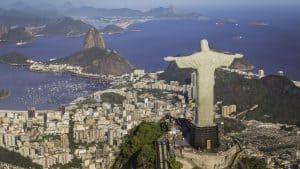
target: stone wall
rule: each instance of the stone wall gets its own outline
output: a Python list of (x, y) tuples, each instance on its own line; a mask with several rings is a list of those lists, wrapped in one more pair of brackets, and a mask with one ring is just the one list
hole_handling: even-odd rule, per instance
[(236, 156), (239, 151), (240, 153), (240, 149), (238, 145), (235, 145), (229, 149), (225, 152), (213, 153), (206, 153), (198, 152), (191, 150), (183, 150), (182, 153), (180, 151), (176, 151), (176, 156), (178, 161), (182, 162), (184, 166), (183, 169), (187, 169), (191, 167), (190, 166), (203, 168), (208, 169), (222, 169), (227, 167), (231, 165)]

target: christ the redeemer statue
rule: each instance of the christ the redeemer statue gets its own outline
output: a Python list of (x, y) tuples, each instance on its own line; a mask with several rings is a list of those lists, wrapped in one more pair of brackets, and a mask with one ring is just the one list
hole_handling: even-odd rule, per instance
[(239, 54), (232, 55), (223, 53), (217, 52), (210, 50), (207, 40), (201, 40), (201, 51), (193, 54), (189, 56), (177, 57), (166, 57), (164, 61), (175, 61), (179, 68), (191, 68), (197, 70), (197, 90), (198, 96), (197, 103), (196, 124), (200, 127), (214, 126), (214, 112), (213, 108), (214, 100), (214, 84), (215, 80), (214, 77), (215, 69), (221, 67), (226, 67), (230, 66), (234, 59), (243, 57), (243, 55)]

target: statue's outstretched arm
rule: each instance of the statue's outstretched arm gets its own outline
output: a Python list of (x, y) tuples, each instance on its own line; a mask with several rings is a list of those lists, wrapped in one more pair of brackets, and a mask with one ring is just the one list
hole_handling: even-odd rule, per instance
[(224, 56), (217, 57), (219, 58), (215, 61), (218, 62), (215, 64), (219, 66), (216, 67), (220, 66), (218, 67), (222, 66), (226, 66), (227, 67), (231, 65), (234, 60), (234, 59), (243, 58), (243, 55), (239, 54), (232, 55), (228, 55), (224, 54), (225, 55), (221, 54)]
[(183, 57), (177, 57), (167, 56), (169, 57), (165, 57), (164, 60), (169, 62), (174, 61), (175, 61), (178, 67), (181, 68), (193, 68), (192, 64), (193, 65), (194, 64), (191, 58), (192, 57), (186, 56), (188, 57), (181, 56)]

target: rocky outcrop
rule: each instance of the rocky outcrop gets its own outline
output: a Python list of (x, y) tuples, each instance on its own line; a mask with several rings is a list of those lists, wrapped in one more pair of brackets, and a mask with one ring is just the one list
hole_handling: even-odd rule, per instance
[(72, 55), (68, 57), (59, 59), (51, 62), (48, 64), (65, 64), (73, 66), (78, 66), (82, 68), (83, 73), (95, 74), (106, 75), (117, 75), (117, 76), (132, 72), (132, 71), (134, 67), (114, 50), (98, 48), (99, 47), (93, 47), (95, 48), (91, 48), (83, 50)]
[(241, 59), (235, 59), (233, 62), (230, 66), (231, 69), (237, 69), (243, 71), (250, 71), (254, 69), (255, 67), (251, 64), (244, 58), (239, 58)]
[(91, 28), (87, 33), (85, 37), (83, 45), (83, 49), (87, 49), (97, 47), (95, 48), (100, 48), (104, 49), (105, 48), (105, 44), (104, 40), (102, 36), (95, 28)]
[(24, 27), (16, 27), (18, 28), (11, 29), (5, 34), (3, 34), (2, 39), (4, 40), (17, 42), (18, 41), (24, 41), (29, 42), (27, 41), (32, 41), (33, 35), (33, 34)]
[(159, 79), (162, 79), (168, 81), (177, 81), (181, 83), (181, 84), (190, 83), (191, 73), (196, 70), (190, 69), (182, 69), (178, 68), (177, 64), (174, 62), (170, 62), (170, 63), (163, 73), (159, 75)]

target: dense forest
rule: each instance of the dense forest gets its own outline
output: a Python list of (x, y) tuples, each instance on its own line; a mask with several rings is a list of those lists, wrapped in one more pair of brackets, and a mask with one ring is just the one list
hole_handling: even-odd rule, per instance
[(152, 123), (144, 122), (140, 124), (140, 125), (133, 129), (131, 131), (129, 134), (125, 136), (124, 141), (120, 148), (120, 153), (113, 167), (114, 168), (126, 168), (131, 167), (139, 169), (140, 168), (149, 168), (147, 169), (155, 168), (155, 158), (156, 154), (154, 144), (155, 141), (162, 136), (164, 132), (161, 127), (159, 123)]

